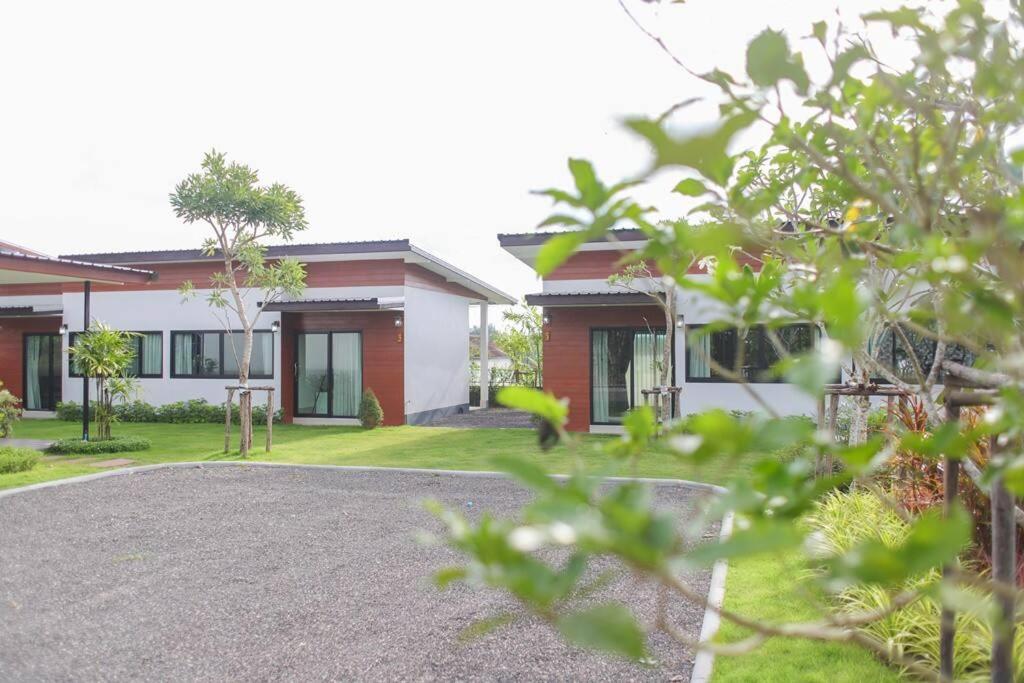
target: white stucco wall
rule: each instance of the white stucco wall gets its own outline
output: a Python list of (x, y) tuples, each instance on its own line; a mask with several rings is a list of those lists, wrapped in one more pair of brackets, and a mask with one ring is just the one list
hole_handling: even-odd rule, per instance
[(469, 298), (413, 287), (405, 287), (405, 390), (406, 415), (469, 404)]

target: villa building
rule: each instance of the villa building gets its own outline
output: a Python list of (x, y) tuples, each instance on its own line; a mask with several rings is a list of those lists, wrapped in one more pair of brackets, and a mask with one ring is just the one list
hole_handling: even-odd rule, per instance
[[(665, 332), (664, 311), (646, 294), (609, 283), (608, 277), (621, 270), (623, 257), (645, 245), (645, 235), (639, 230), (614, 230), (609, 237), (587, 242), (559, 268), (542, 280), (542, 292), (526, 295), (527, 303), (544, 308), (544, 389), (569, 400), (569, 429), (574, 431), (619, 432), (622, 417), (628, 409), (644, 403), (642, 390), (655, 388), (659, 383), (658, 364), (663, 355)], [(715, 308), (709, 300), (688, 290), (679, 290), (671, 375), (674, 386), (682, 387), (676, 414), (685, 415), (713, 408), (732, 410), (755, 410), (759, 406), (742, 385), (720, 377), (706, 360), (710, 357), (725, 367), (733, 367), (738, 344), (744, 344), (744, 375), (763, 399), (790, 414), (814, 414), (815, 401), (792, 385), (771, 378), (766, 371), (778, 358), (762, 330), (754, 329), (741, 341), (734, 330), (726, 330), (698, 338), (704, 354), (687, 346), (687, 334), (715, 318)], [(531, 267), (542, 244), (550, 236), (542, 233), (498, 235), (500, 246)], [(809, 326), (793, 326), (779, 332), (793, 351), (810, 348), (814, 337)], [(659, 282), (634, 282), (635, 287), (656, 291), (663, 285)], [(708, 279), (709, 275), (695, 266), (687, 277)]]
[[(381, 402), (387, 424), (416, 424), (469, 408), (469, 306), (480, 306), (484, 326), (488, 304), (513, 304), (511, 297), (404, 240), (277, 245), (268, 249), (267, 258), (295, 257), (305, 265), (308, 286), (300, 299), (263, 303), (255, 291), (245, 300), (251, 315), (262, 309), (255, 335), (250, 374), (252, 385), (272, 385), (286, 422), (353, 424), (363, 389), (373, 389)], [(82, 378), (75, 377), (66, 352), (88, 319), (137, 333), (137, 355), (132, 372), (139, 380), (141, 399), (156, 405), (198, 398), (221, 404), (238, 371), (235, 349), (241, 350), (241, 332), (228, 331), (205, 299), (204, 289), (222, 263), (195, 250), (78, 254), (53, 258), (0, 241), (0, 381), (22, 399), (29, 414), (50, 414), (62, 399), (81, 401)], [(184, 302), (177, 288), (187, 280), (197, 288), (196, 296)]]

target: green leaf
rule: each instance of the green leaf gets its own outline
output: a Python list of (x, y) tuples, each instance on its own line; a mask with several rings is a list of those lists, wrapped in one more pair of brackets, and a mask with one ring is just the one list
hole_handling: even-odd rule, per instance
[(542, 418), (553, 426), (560, 428), (565, 424), (568, 414), (568, 406), (566, 401), (557, 399), (551, 394), (527, 387), (511, 386), (498, 391), (497, 400), (504, 406), (529, 412)]
[(777, 369), (784, 373), (787, 381), (796, 385), (810, 395), (821, 396), (825, 384), (835, 381), (839, 375), (839, 359), (837, 355), (828, 351), (829, 347), (814, 349), (806, 354), (788, 357), (778, 364)]
[(499, 470), (506, 472), (525, 485), (533, 489), (541, 491), (550, 490), (557, 487), (554, 481), (546, 471), (539, 466), (520, 457), (508, 456), (496, 456), (491, 460)]
[(683, 195), (696, 197), (700, 196), (708, 192), (706, 185), (695, 179), (690, 178), (680, 181), (672, 191)]
[(645, 635), (631, 612), (620, 604), (607, 604), (567, 614), (558, 618), (557, 626), (564, 638), (573, 644), (614, 653), (633, 659), (640, 659), (646, 655)]
[(785, 37), (782, 33), (767, 28), (749, 44), (747, 51), (747, 73), (755, 84), (764, 87), (772, 87), (782, 80), (791, 80), (801, 95), (806, 94), (809, 86), (809, 80), (803, 65), (801, 55), (792, 55)]
[(729, 180), (735, 161), (728, 153), (728, 147), (734, 136), (751, 125), (756, 119), (756, 114), (745, 112), (726, 119), (720, 126), (708, 132), (676, 137), (669, 134), (660, 122), (649, 119), (631, 119), (626, 121), (626, 126), (647, 140), (655, 150), (655, 169), (670, 166), (679, 166), (691, 168), (718, 184), (723, 185)]
[(812, 26), (812, 34), (824, 48), (826, 44), (827, 28), (827, 23), (824, 21), (817, 21)]
[(439, 588), (445, 588), (454, 582), (465, 579), (468, 572), (464, 567), (454, 566), (452, 567), (447, 567), (437, 571), (434, 576), (434, 581)]
[(568, 232), (553, 236), (546, 241), (539, 251), (534, 266), (537, 273), (543, 277), (550, 275), (553, 271), (565, 262), (579, 246), (586, 241), (586, 232)]
[(460, 632), (458, 639), (460, 642), (465, 643), (482, 637), (496, 630), (511, 624), (518, 620), (518, 616), (505, 612), (481, 619), (474, 622)]
[(725, 540), (706, 543), (695, 547), (686, 557), (687, 562), (694, 565), (703, 566), (709, 565), (720, 559), (725, 559), (748, 556), (788, 549), (798, 546), (804, 538), (795, 524), (787, 520), (781, 523), (766, 521), (760, 521), (745, 529), (736, 530)]
[(595, 210), (607, 200), (607, 191), (598, 178), (591, 162), (583, 159), (569, 159), (568, 163), (570, 172), (573, 177), (576, 188), (584, 205), (591, 210)]

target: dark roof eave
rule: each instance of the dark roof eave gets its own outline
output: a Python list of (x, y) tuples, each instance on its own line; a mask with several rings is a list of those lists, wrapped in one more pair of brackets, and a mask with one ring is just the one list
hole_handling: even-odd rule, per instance
[(12, 307), (0, 307), (0, 318), (44, 317), (59, 317), (63, 315), (63, 309), (51, 309), (37, 310), (31, 306), (16, 306)]
[(369, 311), (379, 311), (394, 310), (401, 303), (383, 302), (376, 298), (367, 298), (366, 299), (324, 300), (288, 301), (273, 302), (261, 305), (262, 310), (269, 312), (342, 312)]
[[(536, 233), (522, 233), (498, 234), (499, 246), (504, 247), (535, 246), (544, 244), (549, 238), (565, 232), (538, 232)], [(624, 229), (610, 230), (602, 237), (587, 239), (588, 243), (610, 242), (617, 241), (644, 241), (648, 239), (647, 235), (639, 229)]]
[[(265, 255), (271, 258), (295, 256), (376, 253), (410, 251), (409, 239), (383, 240), (371, 241), (275, 245), (267, 247)], [(182, 250), (165, 250), (67, 255), (60, 258), (83, 259), (96, 263), (157, 263), (181, 261), (196, 261), (219, 260), (220, 256), (209, 256), (199, 249), (186, 249)]]
[(530, 294), (526, 295), (526, 300), (529, 305), (546, 307), (565, 306), (622, 306), (655, 305), (655, 303), (649, 295), (641, 293), (610, 293), (556, 293)]

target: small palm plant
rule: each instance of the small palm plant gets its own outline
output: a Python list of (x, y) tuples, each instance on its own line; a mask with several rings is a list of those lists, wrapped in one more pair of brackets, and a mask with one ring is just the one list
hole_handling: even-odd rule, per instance
[(97, 425), (97, 439), (104, 440), (111, 439), (111, 425), (115, 418), (113, 404), (116, 398), (125, 399), (134, 393), (134, 382), (126, 376), (136, 352), (132, 341), (136, 334), (115, 329), (103, 323), (96, 323), (86, 332), (78, 336), (76, 342), (69, 350), (76, 368), (82, 375), (94, 379), (97, 386), (98, 400), (94, 415)]

